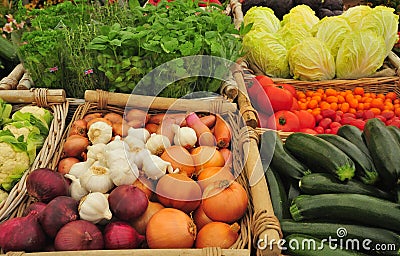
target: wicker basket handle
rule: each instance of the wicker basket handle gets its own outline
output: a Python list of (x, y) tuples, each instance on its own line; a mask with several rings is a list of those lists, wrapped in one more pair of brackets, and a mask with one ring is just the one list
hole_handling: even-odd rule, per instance
[(11, 72), (8, 76), (3, 78), (0, 82), (0, 90), (7, 90), (16, 89), (17, 86), (25, 71), (25, 70), (22, 64), (18, 64)]
[(53, 89), (36, 88), (28, 90), (0, 90), (0, 98), (9, 103), (25, 104), (26, 103), (28, 104), (35, 103), (39, 105), (47, 105), (53, 103), (62, 103), (66, 102), (66, 92), (62, 89)]

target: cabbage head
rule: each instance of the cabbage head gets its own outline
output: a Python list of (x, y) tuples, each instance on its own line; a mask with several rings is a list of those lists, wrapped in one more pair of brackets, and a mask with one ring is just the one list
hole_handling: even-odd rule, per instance
[(281, 41), (274, 34), (268, 33), (264, 31), (260, 31), (252, 30), (244, 36), (243, 41), (243, 49), (246, 54), (247, 59), (254, 64), (259, 68), (267, 75), (273, 77), (289, 78), (289, 68), (287, 56), (287, 51), (285, 47)]
[(274, 33), (278, 31), (280, 27), (280, 21), (274, 14), (273, 10), (268, 7), (260, 7), (256, 6), (251, 8), (246, 12), (246, 13), (244, 17), (244, 24), (247, 25), (251, 23), (253, 23), (253, 25), (252, 29), (259, 28), (265, 31), (270, 33)]
[(379, 36), (371, 30), (366, 29), (366, 30), (355, 31), (347, 35), (342, 42), (342, 44), (339, 49), (336, 60), (336, 74), (337, 78), (346, 79), (356, 79), (370, 76), (374, 73), (381, 67), (386, 56), (386, 51), (385, 42), (382, 36)]
[(281, 27), (281, 28), (276, 34), (281, 40), (284, 44), (286, 48), (286, 49), (290, 50), (291, 47), (299, 43), (303, 40), (308, 37), (312, 37), (312, 36), (311, 32), (302, 25), (297, 23), (288, 23)]
[(304, 5), (298, 5), (291, 9), (289, 13), (284, 15), (281, 24), (282, 27), (288, 23), (292, 23), (303, 24), (307, 29), (311, 30), (316, 23), (318, 23), (319, 19), (315, 14), (315, 12), (307, 5), (302, 4)]
[(346, 20), (346, 19), (341, 16), (332, 16), (328, 17), (324, 17), (320, 22), (315, 25), (313, 29), (315, 32), (315, 37), (324, 42), (330, 51), (333, 57), (336, 58), (339, 48), (345, 36), (352, 31), (352, 30)]
[(329, 50), (323, 42), (318, 39), (314, 37), (310, 37), (305, 39), (300, 43), (292, 47), (289, 52), (288, 56), (290, 71), (294, 79), (304, 80), (309, 81), (328, 80), (334, 78), (335, 74), (335, 62), (333, 57)]
[(359, 23), (362, 18), (366, 16), (371, 12), (372, 12), (372, 8), (366, 5), (358, 5), (348, 9), (342, 13), (342, 16), (346, 18), (351, 28), (356, 30), (359, 29)]

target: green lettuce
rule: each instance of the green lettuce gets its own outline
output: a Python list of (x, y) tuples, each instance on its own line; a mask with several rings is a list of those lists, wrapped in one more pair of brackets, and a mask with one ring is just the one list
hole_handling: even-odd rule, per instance
[(0, 97), (0, 126), (1, 126), (11, 121), (10, 117), (12, 109), (12, 105), (7, 103), (3, 100)]
[(366, 30), (354, 31), (346, 36), (342, 42), (342, 44), (339, 49), (336, 60), (336, 74), (337, 78), (346, 79), (356, 79), (370, 76), (374, 73), (381, 67), (386, 56), (386, 49), (385, 42), (382, 36), (378, 36), (373, 30), (365, 29)]
[(300, 43), (292, 47), (289, 52), (288, 56), (290, 71), (294, 79), (304, 80), (308, 81), (327, 80), (334, 78), (335, 74), (335, 62), (333, 57), (326, 45), (318, 39), (314, 37), (310, 37), (305, 39)]
[(348, 23), (347, 23), (346, 19), (341, 16), (331, 16), (329, 17), (325, 17), (319, 22), (314, 26), (313, 31), (315, 31), (315, 37), (325, 43), (328, 48), (333, 56), (335, 58), (343, 40), (347, 34), (351, 32), (352, 30)]
[(252, 30), (244, 36), (243, 41), (243, 49), (247, 55), (247, 59), (257, 66), (268, 76), (275, 77), (288, 78), (290, 74), (287, 56), (287, 50), (283, 44), (278, 38), (278, 37), (270, 33), (263, 31)]
[(372, 12), (372, 8), (366, 5), (358, 5), (353, 7), (352, 7), (343, 12), (341, 15), (342, 16), (346, 19), (349, 24), (351, 28), (356, 30), (359, 29), (359, 23), (362, 18), (366, 16), (371, 12)]
[(282, 41), (287, 49), (290, 50), (291, 47), (299, 43), (303, 40), (308, 37), (312, 37), (312, 35), (310, 31), (304, 26), (300, 24), (296, 23), (288, 23), (281, 27), (281, 28), (276, 34)]
[(281, 26), (285, 26), (288, 23), (295, 23), (304, 25), (307, 29), (311, 30), (316, 23), (318, 23), (319, 19), (315, 14), (315, 12), (307, 5), (302, 4), (304, 5), (298, 5), (291, 9), (289, 13), (284, 15), (282, 20), (281, 22)]
[(244, 25), (247, 25), (253, 23), (252, 29), (254, 29), (258, 28), (265, 31), (270, 33), (274, 33), (278, 31), (280, 27), (280, 21), (274, 14), (273, 10), (267, 7), (262, 7), (254, 6), (247, 11), (244, 17)]
[(40, 134), (47, 136), (49, 131), (49, 127), (53, 117), (52, 113), (48, 110), (47, 109), (35, 106), (26, 106), (15, 112), (12, 116), (12, 120), (15, 121), (28, 121), (33, 125), (39, 128), (40, 132)]

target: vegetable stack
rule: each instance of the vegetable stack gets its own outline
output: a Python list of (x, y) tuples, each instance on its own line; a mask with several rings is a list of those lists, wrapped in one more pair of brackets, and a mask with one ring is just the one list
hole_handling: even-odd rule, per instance
[[(6, 221), (0, 226), (1, 230), (7, 230), (8, 237), (0, 236), (0, 247), (5, 250), (43, 251), (47, 245), (52, 245), (58, 251), (149, 248), (158, 249), (219, 247), (224, 248), (235, 248), (242, 227), (239, 223), (247, 211), (249, 200), (245, 187), (235, 179), (238, 174), (233, 169), (233, 156), (231, 152), (233, 142), (232, 129), (224, 115), (192, 112), (160, 113), (150, 114), (140, 109), (127, 109), (124, 115), (118, 111), (92, 111), (73, 119), (61, 148), (60, 157), (56, 171), (42, 167), (30, 173), (27, 179), (27, 190), (29, 195), (37, 200), (29, 205), (23, 216)], [(22, 239), (20, 230), (23, 226), (30, 227)]]
[[(340, 252), (335, 249), (340, 243), (349, 255), (353, 250), (370, 255), (400, 255), (400, 225), (400, 204), (398, 193), (400, 186), (399, 156), (400, 150), (400, 129), (394, 126), (387, 126), (376, 117), (368, 120), (361, 134), (358, 128), (346, 125), (339, 128), (338, 135), (330, 134), (312, 135), (298, 132), (289, 135), (284, 144), (275, 131), (265, 131), (262, 135), (260, 152), (272, 199), (275, 214), (280, 220), (283, 232), (289, 244), (306, 238), (313, 239), (317, 242), (325, 239), (334, 238), (323, 248), (333, 255)], [(288, 248), (289, 255), (314, 255), (312, 249), (308, 252), (301, 248), (292, 247)], [(349, 241), (356, 241), (360, 246), (350, 246)], [(370, 241), (369, 245), (362, 244), (366, 240)]]

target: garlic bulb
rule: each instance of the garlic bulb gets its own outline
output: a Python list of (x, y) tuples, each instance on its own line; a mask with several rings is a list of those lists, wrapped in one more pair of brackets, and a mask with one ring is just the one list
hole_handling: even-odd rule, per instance
[(155, 155), (161, 155), (164, 151), (167, 148), (171, 146), (171, 144), (169, 140), (166, 136), (159, 134), (153, 133), (147, 141), (146, 144), (146, 148), (149, 149), (150, 152)]
[(90, 192), (98, 192), (105, 193), (107, 192), (114, 187), (114, 184), (110, 176), (110, 172), (108, 168), (103, 165), (98, 161), (97, 161), (83, 174), (80, 177), (80, 182), (83, 187)]
[(142, 170), (146, 175), (147, 177), (151, 179), (156, 180), (160, 178), (168, 172), (169, 173), (175, 173), (179, 172), (179, 169), (173, 170), (172, 164), (168, 162), (163, 160), (159, 157), (155, 155), (150, 155), (144, 158), (143, 159), (143, 163)]
[(110, 176), (113, 182), (116, 186), (133, 184), (139, 176), (139, 172), (138, 168), (135, 163), (131, 162), (128, 162), (128, 160), (123, 158), (119, 158), (119, 159), (113, 162), (109, 165), (110, 171)]
[(80, 180), (73, 175), (69, 174), (65, 174), (64, 176), (69, 179), (71, 180), (71, 185), (70, 183), (69, 190), (70, 196), (76, 200), (80, 200), (81, 198), (89, 193), (85, 188), (81, 186), (80, 181)]
[(80, 218), (81, 219), (89, 221), (95, 224), (99, 222), (104, 219), (109, 220), (112, 218), (112, 214), (109, 208), (109, 205), (107, 197), (105, 194), (98, 192), (94, 192), (87, 195), (80, 200), (78, 209)]
[(69, 171), (69, 174), (71, 174), (77, 178), (78, 178), (83, 174), (92, 166), (95, 161), (94, 159), (90, 158), (87, 159), (87, 160), (83, 162), (79, 162), (72, 165)]
[(87, 158), (89, 158), (93, 159), (97, 161), (101, 161), (104, 164), (106, 164), (105, 153), (106, 144), (102, 143), (98, 143), (87, 147), (88, 151), (87, 152)]
[(135, 163), (139, 170), (143, 168), (143, 159), (148, 158), (150, 157), (151, 153), (148, 149), (144, 148), (144, 149), (135, 152), (131, 152), (128, 157), (130, 162)]
[(180, 127), (179, 125), (173, 124), (172, 128), (174, 132), (174, 138), (173, 140), (175, 145), (179, 145), (184, 147), (187, 149), (193, 148), (197, 141), (197, 138), (195, 130), (189, 127)]
[(131, 136), (126, 136), (128, 137), (125, 137), (124, 141), (129, 147), (130, 151), (135, 152), (140, 150), (144, 148), (145, 146), (145, 142), (135, 137)]
[(88, 131), (88, 137), (92, 144), (102, 143), (106, 144), (107, 143), (111, 140), (112, 136), (112, 126), (104, 122), (100, 121), (93, 123), (90, 127)]
[(150, 134), (147, 129), (143, 128), (136, 128), (130, 127), (128, 130), (128, 136), (130, 137), (134, 137), (144, 142), (145, 142), (149, 139), (150, 135)]

